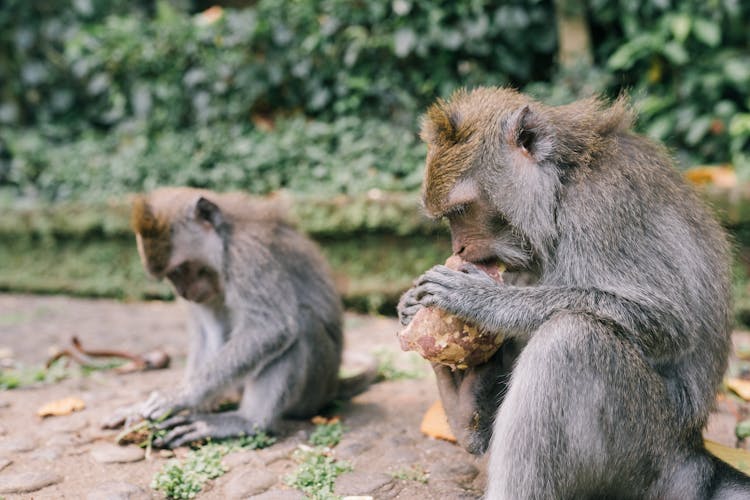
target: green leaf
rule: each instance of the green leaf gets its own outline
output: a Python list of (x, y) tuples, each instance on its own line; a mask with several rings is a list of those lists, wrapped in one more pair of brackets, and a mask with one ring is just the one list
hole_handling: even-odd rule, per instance
[(687, 38), (690, 32), (691, 26), (691, 19), (688, 15), (684, 14), (678, 14), (671, 18), (670, 28), (675, 39), (680, 42), (684, 42)]
[(735, 430), (736, 437), (739, 439), (743, 439), (749, 437), (750, 437), (750, 419), (741, 422), (736, 425)]
[(714, 22), (706, 19), (696, 18), (694, 21), (693, 31), (697, 39), (701, 41), (710, 47), (717, 47), (721, 40), (721, 33), (720, 26)]
[(394, 52), (399, 57), (406, 57), (413, 50), (417, 43), (417, 37), (413, 30), (408, 28), (398, 30), (394, 35)]
[(683, 65), (688, 62), (689, 58), (688, 54), (684, 47), (680, 44), (673, 41), (671, 41), (666, 43), (663, 47), (661, 52), (665, 56), (667, 60), (678, 66)]
[(743, 136), (750, 136), (750, 113), (740, 113), (733, 116), (730, 122), (729, 127), (729, 132), (730, 136), (736, 137)]
[(741, 60), (736, 58), (727, 60), (724, 64), (724, 74), (736, 85), (741, 86), (750, 84), (750, 60), (746, 59)]
[(658, 140), (663, 140), (673, 131), (675, 122), (674, 116), (671, 114), (667, 114), (656, 119), (646, 128), (646, 134), (651, 137)]
[(712, 118), (707, 116), (702, 116), (692, 122), (685, 137), (685, 141), (688, 145), (695, 146), (705, 137), (711, 126)]
[(656, 48), (660, 45), (660, 39), (652, 34), (644, 34), (634, 38), (629, 42), (623, 45), (611, 55), (607, 62), (608, 68), (616, 70), (626, 70), (631, 68), (637, 61), (651, 53)]

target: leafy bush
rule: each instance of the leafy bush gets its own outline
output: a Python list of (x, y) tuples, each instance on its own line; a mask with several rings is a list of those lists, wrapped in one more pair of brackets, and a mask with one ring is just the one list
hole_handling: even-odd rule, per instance
[(424, 150), (416, 141), (417, 118), (428, 103), (460, 86), (513, 85), (557, 103), (597, 91), (613, 97), (624, 89), (633, 94), (642, 130), (672, 147), (683, 164), (731, 162), (750, 175), (750, 34), (744, 21), (750, 17), (750, 4), (734, 0), (614, 2), (585, 1), (592, 37), (594, 67), (562, 72), (554, 64), (557, 46), (552, 0), (399, 0), (366, 3), (358, 0), (259, 0), (243, 10), (213, 9), (197, 14), (171, 5), (191, 5), (197, 2), (74, 0), (6, 1), (0, 15), (0, 74), (11, 76), (0, 90), (0, 185), (7, 195), (57, 200), (143, 190), (166, 183), (267, 192), (282, 187), (304, 192), (353, 193), (375, 188), (416, 191)]
[[(126, 3), (85, 0), (21, 2), (13, 0), (0, 16), (0, 40), (12, 57), (0, 65), (21, 77), (10, 95), (2, 95), (6, 123), (32, 124), (65, 118), (105, 127), (133, 119), (147, 119), (152, 127), (176, 127), (220, 121), (246, 121), (252, 111), (302, 110), (305, 114), (328, 117), (365, 113), (390, 118), (401, 113), (411, 126), (414, 111), (461, 85), (522, 83), (544, 77), (553, 58), (555, 41), (550, 0), (514, 0), (500, 4), (487, 0), (462, 1), (398, 0), (394, 2), (264, 0), (247, 9), (222, 14), (215, 10), (191, 16), (159, 1), (154, 14), (143, 8), (125, 9)], [(23, 114), (10, 111), (22, 107)]]
[(298, 118), (284, 120), (270, 133), (246, 126), (225, 124), (188, 130), (167, 130), (151, 136), (138, 127), (120, 127), (108, 134), (90, 133), (72, 141), (57, 139), (57, 128), (6, 133), (6, 145), (12, 157), (0, 183), (10, 195), (53, 200), (84, 198), (88, 200), (104, 199), (108, 196), (149, 189), (166, 184), (222, 189), (241, 189), (256, 193), (266, 193), (282, 188), (304, 193), (360, 193), (373, 188), (408, 191), (416, 190), (421, 181), (420, 167), (425, 150), (412, 129), (394, 126), (382, 121), (345, 117), (332, 122), (308, 121)]
[(660, 0), (615, 3), (602, 0), (591, 0), (590, 9), (596, 60), (615, 75), (610, 92), (623, 88), (630, 89), (636, 100), (642, 128), (647, 134), (668, 144), (677, 151), (682, 164), (733, 162), (737, 169), (746, 175), (750, 174), (750, 33), (746, 22), (750, 15), (750, 3), (727, 0), (673, 2)]

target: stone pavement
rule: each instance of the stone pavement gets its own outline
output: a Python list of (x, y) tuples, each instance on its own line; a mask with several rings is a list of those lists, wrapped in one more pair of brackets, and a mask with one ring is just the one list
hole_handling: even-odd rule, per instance
[[(173, 387), (179, 380), (186, 350), (183, 313), (175, 303), (123, 303), (115, 301), (15, 295), (0, 295), (0, 363), (11, 359), (31, 366), (45, 362), (53, 348), (64, 346), (74, 334), (89, 348), (114, 348), (139, 353), (163, 347), (173, 359), (171, 369), (123, 375), (98, 370), (85, 377), (69, 378), (56, 383), (0, 392), (0, 498), (53, 498), (124, 499), (159, 498), (163, 497), (149, 487), (154, 475), (166, 462), (168, 453), (155, 452), (146, 460), (143, 450), (133, 445), (124, 447), (113, 445), (116, 432), (100, 430), (99, 422), (116, 408), (142, 400), (154, 389)], [(426, 363), (400, 351), (395, 336), (399, 324), (391, 318), (346, 314), (346, 349), (368, 353), (385, 350), (393, 355), (394, 364), (424, 373), (422, 378), (381, 381), (337, 411), (346, 429), (334, 456), (351, 464), (354, 470), (340, 475), (336, 483), (336, 494), (379, 498), (428, 499), (480, 498), (485, 479), (483, 462), (450, 443), (427, 438), (418, 431), (423, 414), (438, 397), (433, 377)], [(305, 421), (287, 421), (278, 442), (265, 450), (232, 452), (222, 460), (229, 472), (207, 485), (197, 498), (234, 498), (289, 499), (304, 498), (303, 494), (284, 485), (284, 477), (298, 467), (291, 454), (307, 440), (314, 425)], [(723, 396), (705, 435), (724, 444), (735, 446), (734, 424), (748, 413), (744, 404)], [(82, 398), (86, 409), (66, 416), (41, 419), (34, 414), (44, 403), (70, 396)], [(750, 346), (750, 337), (739, 333), (736, 341)], [(186, 450), (177, 450), (178, 457)]]

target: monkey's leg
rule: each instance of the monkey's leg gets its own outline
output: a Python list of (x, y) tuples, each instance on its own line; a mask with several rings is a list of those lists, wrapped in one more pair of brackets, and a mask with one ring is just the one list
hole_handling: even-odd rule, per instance
[(461, 446), (472, 454), (483, 454), (489, 445), (495, 414), (505, 395), (513, 365), (520, 351), (517, 341), (511, 340), (503, 345), (487, 363), (464, 370), (453, 371), (445, 365), (433, 364), (442, 403), (451, 428)]
[(678, 433), (685, 431), (674, 425), (675, 415), (661, 380), (644, 361), (642, 355), (607, 324), (599, 322), (589, 315), (574, 313), (559, 313), (543, 324), (521, 352), (511, 377), (510, 387), (496, 417), (490, 451), (488, 499), (645, 498), (671, 453), (677, 448)]
[(297, 349), (292, 349), (284, 355), (278, 358), (265, 367), (258, 375), (247, 380), (244, 387), (240, 408), (235, 411), (220, 413), (197, 413), (177, 416), (166, 420), (157, 427), (161, 429), (170, 429), (165, 437), (154, 442), (155, 446), (173, 448), (198, 440), (208, 438), (218, 439), (253, 434), (259, 431), (273, 431), (276, 423), (292, 401), (304, 397), (300, 392), (304, 385), (303, 377), (307, 372), (302, 365)]

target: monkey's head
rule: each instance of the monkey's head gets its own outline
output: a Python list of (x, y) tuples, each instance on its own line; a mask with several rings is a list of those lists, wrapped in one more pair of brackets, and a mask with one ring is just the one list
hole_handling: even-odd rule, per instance
[(607, 109), (599, 100), (591, 99), (560, 107), (548, 107), (510, 89), (496, 88), (479, 88), (472, 91), (458, 90), (448, 101), (440, 100), (430, 108), (424, 118), (421, 136), (428, 146), (422, 196), (424, 207), (430, 216), (437, 219), (446, 218), (450, 224), (453, 251), (467, 261), (491, 265), (502, 262), (512, 269), (527, 269), (550, 255), (557, 239), (556, 216), (562, 187), (581, 171), (590, 168), (601, 151), (605, 149), (608, 135), (629, 125), (630, 116), (622, 99)]
[(223, 288), (222, 274), (225, 243), (230, 227), (218, 205), (209, 199), (213, 193), (187, 188), (162, 188), (144, 196), (139, 196), (134, 201), (131, 220), (141, 261), (148, 272), (157, 279), (168, 278), (178, 295), (190, 301), (201, 303), (209, 302), (221, 296)]

